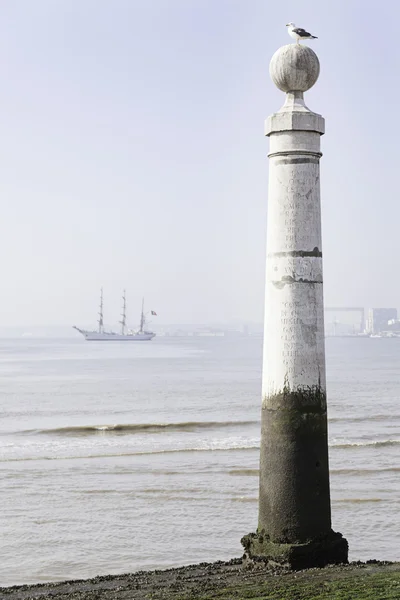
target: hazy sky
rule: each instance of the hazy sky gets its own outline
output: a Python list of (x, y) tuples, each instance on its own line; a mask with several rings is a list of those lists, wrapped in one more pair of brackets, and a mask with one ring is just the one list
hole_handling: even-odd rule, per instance
[(0, 7), (0, 166), (1, 325), (92, 324), (95, 320), (100, 286), (104, 287), (107, 323), (118, 319), (121, 290), (126, 287), (131, 316), (136, 320), (142, 294), (159, 315), (159, 322), (262, 321), (263, 311), (268, 165), (268, 140), (263, 136), (264, 118), (281, 107), (285, 96), (275, 88), (268, 76), (269, 61), (276, 49), (290, 41), (284, 25), (291, 20), (320, 37), (311, 43), (322, 63), (319, 83), (306, 95), (307, 104), (326, 118), (326, 134), (323, 138), (322, 184), (325, 293), (326, 305), (399, 306), (400, 278), (398, 274), (400, 226), (399, 173), (400, 9), (397, 1), (352, 1), (178, 0), (1, 0)]

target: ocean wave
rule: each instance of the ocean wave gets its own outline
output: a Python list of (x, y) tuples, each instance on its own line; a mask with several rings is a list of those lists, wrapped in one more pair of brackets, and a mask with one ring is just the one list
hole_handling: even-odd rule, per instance
[(349, 416), (329, 417), (328, 419), (329, 423), (341, 422), (342, 423), (348, 422), (349, 423), (375, 421), (373, 422), (385, 421), (389, 421), (400, 420), (400, 415), (382, 414), (376, 415), (371, 415), (348, 417)]
[(40, 429), (26, 430), (21, 433), (26, 434), (37, 434), (75, 436), (82, 436), (109, 433), (126, 434), (143, 433), (147, 432), (151, 433), (155, 433), (167, 431), (174, 431), (193, 432), (206, 429), (218, 429), (232, 427), (244, 427), (258, 424), (258, 421), (247, 420), (249, 421), (201, 421), (170, 423), (114, 424), (94, 425), (71, 426), (49, 429)]
[[(387, 468), (367, 469), (346, 468), (338, 469), (330, 469), (330, 473), (333, 475), (345, 475), (364, 476), (368, 476), (380, 473), (391, 472), (395, 473), (400, 471), (400, 467), (385, 467)], [(226, 472), (232, 476), (259, 476), (259, 469), (232, 469)]]
[[(20, 431), (1, 431), (0, 435), (13, 435), (17, 434), (28, 435), (47, 435), (73, 437), (80, 437), (104, 434), (116, 435), (133, 434), (142, 434), (147, 433), (154, 434), (166, 432), (194, 432), (202, 430), (215, 430), (227, 428), (236, 428), (254, 426), (260, 426), (259, 420), (239, 420), (235, 421), (194, 421), (167, 423), (124, 423), (85, 425), (75, 425), (44, 429), (37, 428)], [(341, 422), (382, 421), (396, 419), (400, 420), (400, 416), (392, 417), (388, 415), (377, 415), (368, 417), (355, 417), (351, 418), (341, 417), (335, 417), (327, 419), (330, 423)], [(331, 444), (335, 447), (345, 447), (345, 444)], [(383, 445), (391, 445), (390, 439), (388, 442), (382, 442)], [(364, 444), (349, 443), (349, 447), (353, 445), (362, 445)], [(396, 439), (395, 443), (399, 443)]]
[(233, 469), (228, 471), (229, 476), (230, 475), (237, 476), (258, 476), (259, 474), (259, 469)]
[(230, 499), (234, 502), (247, 503), (258, 503), (259, 499), (258, 497), (234, 497)]
[(339, 499), (334, 499), (332, 500), (332, 504), (336, 504), (347, 503), (353, 504), (374, 503), (387, 502), (389, 501), (383, 498), (337, 498)]
[[(4, 463), (9, 462), (68, 460), (110, 458), (133, 457), (160, 455), (198, 453), (231, 452), (260, 451), (260, 446), (257, 439), (249, 440), (238, 439), (238, 440), (227, 439), (225, 440), (215, 440), (211, 441), (206, 445), (196, 445), (189, 447), (181, 447), (163, 448), (151, 450), (140, 450), (129, 452), (106, 452), (74, 454), (49, 454), (25, 456), (7, 456), (7, 454), (0, 456), (0, 462)], [(384, 440), (382, 441), (356, 442), (344, 442), (329, 444), (332, 449), (348, 449), (375, 448), (396, 446), (400, 445), (400, 440)], [(235, 475), (248, 476), (257, 475), (257, 469), (248, 469), (233, 469), (227, 472), (231, 475)], [(332, 470), (332, 474), (346, 473), (346, 469), (340, 470)], [(355, 474), (362, 472), (362, 470), (352, 469), (348, 469)], [(400, 469), (390, 467), (387, 469), (395, 471)], [(382, 472), (386, 469), (378, 469), (373, 472)]]
[(364, 476), (368, 476), (373, 475), (379, 473), (391, 472), (395, 473), (396, 472), (400, 472), (400, 467), (384, 467), (386, 468), (369, 469), (371, 468), (362, 469), (350, 468), (334, 469), (330, 469), (330, 473), (333, 475), (345, 475)]
[(160, 495), (170, 495), (171, 493), (175, 495), (184, 494), (198, 494), (209, 493), (209, 488), (199, 487), (192, 487), (188, 486), (183, 488), (175, 488), (153, 487), (139, 489), (133, 493), (139, 494)]
[(58, 456), (17, 457), (7, 458), (0, 458), (0, 462), (14, 462), (35, 461), (72, 460), (107, 458), (114, 458), (140, 456), (164, 455), (181, 453), (212, 452), (243, 451), (248, 451), (259, 450), (259, 445), (248, 444), (238, 445), (225, 446), (205, 447), (179, 448), (160, 450), (119, 453), (80, 455)]
[(395, 446), (400, 445), (400, 440), (383, 440), (381, 441), (358, 442), (354, 442), (334, 443), (329, 445), (332, 447), (338, 449), (360, 448), (365, 447), (373, 447), (377, 448), (382, 447)]

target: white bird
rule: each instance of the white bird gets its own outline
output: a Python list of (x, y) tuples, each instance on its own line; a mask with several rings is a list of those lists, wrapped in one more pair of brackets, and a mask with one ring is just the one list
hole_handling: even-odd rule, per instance
[(304, 29), (296, 27), (296, 26), (292, 21), (285, 26), (288, 28), (288, 32), (291, 37), (296, 40), (298, 44), (300, 39), (318, 39), (317, 37), (312, 35)]

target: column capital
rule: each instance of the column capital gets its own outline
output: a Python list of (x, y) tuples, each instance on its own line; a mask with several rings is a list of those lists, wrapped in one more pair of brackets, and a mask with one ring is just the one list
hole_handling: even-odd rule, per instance
[(314, 112), (280, 111), (269, 116), (265, 122), (265, 135), (269, 136), (272, 134), (287, 131), (307, 131), (319, 133), (322, 136), (325, 132), (325, 119), (320, 115)]

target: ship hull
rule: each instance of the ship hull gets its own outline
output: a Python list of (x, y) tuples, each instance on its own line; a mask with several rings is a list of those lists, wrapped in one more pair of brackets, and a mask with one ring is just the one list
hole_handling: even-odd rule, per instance
[(132, 334), (126, 334), (124, 335), (116, 333), (108, 332), (110, 333), (104, 332), (103, 333), (81, 330), (75, 327), (83, 336), (87, 341), (125, 341), (129, 342), (138, 341), (149, 341), (154, 338), (156, 334), (152, 332), (147, 332)]

